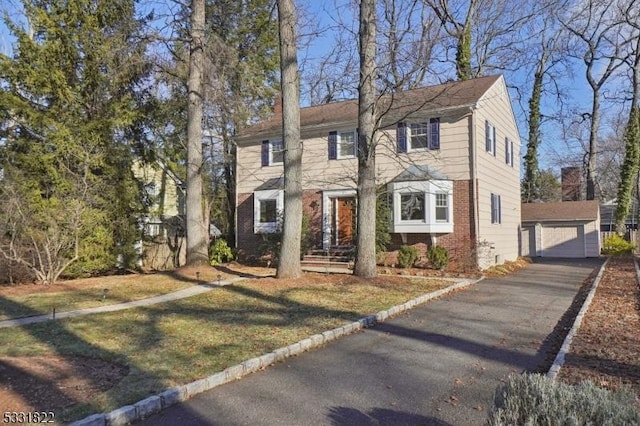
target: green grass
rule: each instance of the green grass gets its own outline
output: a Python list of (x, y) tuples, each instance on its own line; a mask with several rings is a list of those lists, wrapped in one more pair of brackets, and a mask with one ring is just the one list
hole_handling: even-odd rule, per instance
[(186, 299), (152, 306), (0, 330), (0, 356), (60, 355), (65, 356), (77, 355), (94, 357), (129, 366), (129, 374), (108, 391), (93, 398), (89, 404), (75, 406), (60, 415), (66, 421), (83, 417), (94, 412), (103, 412), (137, 401), (174, 385), (187, 383), (248, 359), (387, 308), (423, 294), (446, 286), (446, 282), (423, 279), (393, 279), (393, 285), (381, 285), (380, 281), (343, 284), (322, 283), (318, 274), (318, 284), (279, 286), (276, 280), (250, 280)]
[[(68, 311), (124, 302), (142, 299), (160, 295), (175, 291), (194, 285), (194, 282), (181, 281), (158, 274), (157, 275), (137, 276), (135, 281), (128, 279), (132, 276), (126, 276), (119, 280), (114, 280), (106, 284), (102, 281), (97, 281), (92, 285), (87, 285), (77, 289), (54, 292), (43, 292), (24, 295), (0, 295), (0, 320), (43, 314), (50, 314), (55, 307), (56, 312)], [(108, 288), (106, 300), (102, 300), (103, 288)]]

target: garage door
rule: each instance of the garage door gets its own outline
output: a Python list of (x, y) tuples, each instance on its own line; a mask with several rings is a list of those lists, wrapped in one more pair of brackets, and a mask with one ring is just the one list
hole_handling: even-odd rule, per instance
[(542, 227), (542, 235), (543, 257), (556, 257), (579, 258), (585, 257), (584, 229), (582, 225), (577, 225), (573, 226)]

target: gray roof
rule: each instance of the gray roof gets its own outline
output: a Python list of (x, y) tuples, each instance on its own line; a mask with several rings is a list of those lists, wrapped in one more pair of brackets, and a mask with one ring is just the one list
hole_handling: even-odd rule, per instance
[(427, 165), (411, 165), (406, 169), (390, 181), (391, 182), (423, 181), (436, 180), (451, 180), (444, 174), (438, 170), (434, 168)]
[(268, 179), (255, 189), (257, 191), (267, 190), (284, 189), (284, 178), (285, 177), (281, 176), (280, 177)]

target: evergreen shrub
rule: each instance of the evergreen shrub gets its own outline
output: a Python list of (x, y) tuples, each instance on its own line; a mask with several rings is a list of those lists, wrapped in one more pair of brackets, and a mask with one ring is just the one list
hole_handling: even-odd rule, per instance
[(614, 233), (610, 236), (605, 238), (603, 244), (603, 254), (614, 255), (632, 254), (635, 247), (633, 243), (627, 241), (619, 235)]
[(428, 251), (427, 254), (428, 259), (432, 267), (439, 270), (444, 268), (448, 263), (449, 259), (449, 255), (447, 249), (441, 246), (431, 246)]
[(210, 265), (215, 266), (227, 262), (231, 261), (235, 258), (233, 251), (226, 241), (226, 240), (219, 238), (211, 245), (209, 255)]
[(398, 255), (398, 263), (400, 267), (405, 268), (409, 268), (413, 266), (417, 260), (418, 256), (418, 251), (416, 247), (406, 245), (402, 245), (399, 250)]

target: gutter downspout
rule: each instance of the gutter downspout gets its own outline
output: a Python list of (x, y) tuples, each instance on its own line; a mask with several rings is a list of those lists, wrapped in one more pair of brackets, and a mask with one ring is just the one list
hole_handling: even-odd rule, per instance
[(475, 104), (470, 106), (471, 116), (470, 148), (471, 152), (471, 175), (472, 183), (471, 187), (473, 203), (473, 225), (474, 227), (473, 232), (475, 237), (476, 249), (475, 259), (477, 267), (479, 267), (479, 254), (478, 250), (479, 242), (479, 210), (478, 205), (479, 201), (479, 197), (477, 185), (478, 180), (477, 171), (477, 157), (476, 136), (476, 117), (475, 112), (477, 105)]

